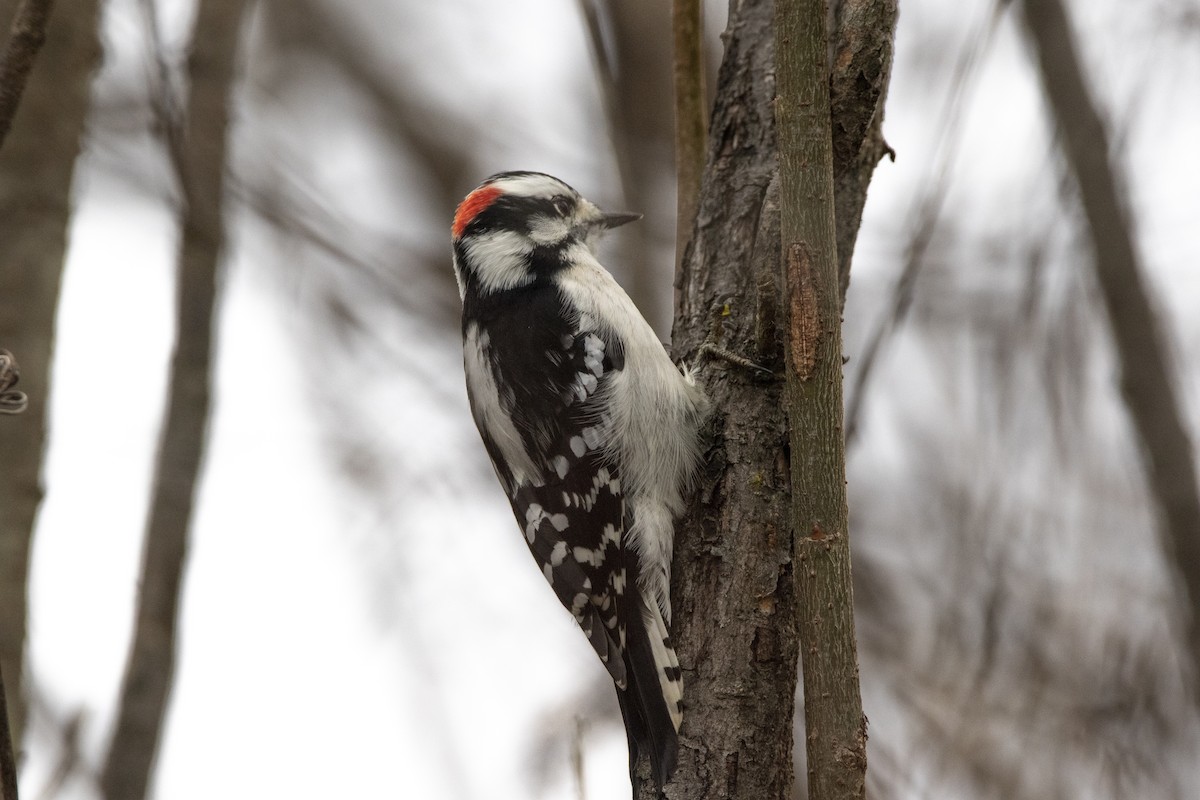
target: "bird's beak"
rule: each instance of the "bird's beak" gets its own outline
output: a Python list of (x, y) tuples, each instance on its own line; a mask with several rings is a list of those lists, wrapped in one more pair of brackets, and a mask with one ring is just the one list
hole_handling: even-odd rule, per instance
[(641, 219), (643, 215), (639, 213), (617, 212), (603, 212), (595, 224), (606, 229), (611, 229)]

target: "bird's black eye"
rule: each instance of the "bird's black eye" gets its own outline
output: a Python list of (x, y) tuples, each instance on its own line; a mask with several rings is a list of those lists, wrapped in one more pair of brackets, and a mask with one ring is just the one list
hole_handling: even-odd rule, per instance
[(573, 209), (574, 203), (567, 197), (560, 196), (553, 200), (553, 206), (556, 212), (562, 216), (568, 216)]

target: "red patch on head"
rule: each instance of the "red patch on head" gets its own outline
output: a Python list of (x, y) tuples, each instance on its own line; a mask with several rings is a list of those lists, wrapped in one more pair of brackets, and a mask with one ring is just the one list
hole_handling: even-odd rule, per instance
[(459, 204), (455, 214), (452, 226), (452, 233), (454, 238), (459, 238), (471, 221), (487, 208), (503, 193), (500, 189), (493, 186), (484, 186), (472, 192)]

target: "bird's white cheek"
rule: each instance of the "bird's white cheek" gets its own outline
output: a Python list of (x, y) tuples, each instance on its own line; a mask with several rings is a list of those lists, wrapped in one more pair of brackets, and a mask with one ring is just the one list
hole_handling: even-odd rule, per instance
[(572, 232), (566, 221), (558, 218), (543, 216), (537, 216), (530, 221), (529, 238), (535, 245), (544, 246), (557, 244), (565, 240)]
[(470, 263), (483, 295), (518, 287), (530, 282), (534, 279), (528, 268), (528, 258), (533, 246), (528, 239), (513, 231), (494, 231), (464, 240), (468, 263)]

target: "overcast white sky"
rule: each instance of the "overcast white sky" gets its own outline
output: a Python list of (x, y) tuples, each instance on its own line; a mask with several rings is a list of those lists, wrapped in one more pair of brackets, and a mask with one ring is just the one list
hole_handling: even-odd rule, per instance
[[(413, 468), (433, 477), (417, 491), (397, 490), (396, 513), (384, 519), (354, 504), (328, 463), (302, 362), (303, 305), (286, 299), (259, 259), (274, 241), (241, 216), (235, 222), (220, 321), (214, 416), (186, 577), (180, 665), (156, 786), (158, 799), (294, 797), (528, 798), (528, 748), (538, 728), (603, 671), (531, 563), (500, 492), (481, 489), (487, 469), (459, 387), (442, 403), (418, 387), (422, 378), (379, 366), (346, 388), (379, 398), (371, 417)], [(90, 152), (77, 172), (77, 209), (60, 310), (45, 501), (35, 543), (30, 657), (39, 695), (59, 717), (83, 708), (85, 756), (98, 765), (106, 741), (126, 650), (150, 472), (159, 428), (170, 341), (174, 233), (163, 205), (120, 186), (103, 159)], [(494, 4), (478, 1), (440, 4), (426, 22), (454, 70), (463, 105), (483, 96), (501, 131), (494, 146), (496, 168), (543, 168), (586, 190), (608, 191), (609, 155), (578, 144), (596, 108), (566, 102), (591, 67), (572, 4), (554, 0)], [(1129, 144), (1133, 197), (1153, 277), (1179, 335), (1183, 361), (1200, 354), (1200, 226), (1196, 226), (1200, 149), (1194, 146), (1199, 108), (1179, 106), (1180, 91), (1143, 83), (1157, 55), (1146, 45), (1144, 70), (1117, 57), (1101, 95), (1117, 109), (1141, 102), (1141, 114), (1161, 121), (1154, 139), (1136, 125)], [(889, 283), (915, 187), (928, 176), (945, 85), (925, 84), (921, 64), (931, 58), (949, 65), (982, 13), (947, 0), (904, 2), (886, 135), (900, 158), (881, 164), (873, 186), (855, 274), (865, 310)], [(1037, 88), (1011, 21), (1003, 26), (969, 109), (954, 192), (969, 203), (986, 194), (1003, 206), (1028, 202), (1029, 174), (1050, 168)], [(585, 745), (589, 799), (626, 794), (624, 735), (615, 728), (589, 732)], [(1123, 36), (1158, 36), (1152, 26), (1131, 28), (1125, 4), (1072, 3), (1095, 62)], [(139, 66), (133, 0), (111, 0), (102, 83)], [(351, 154), (311, 179), (361, 199), (390, 195), (391, 187), (373, 186), (369, 159)], [(461, 388), (458, 342), (427, 342), (418, 328), (397, 322), (420, 360)], [(57, 752), (36, 709), (23, 789), (34, 798)], [(545, 798), (577, 797), (564, 772), (545, 788)], [(870, 710), (873, 739), (889, 736), (889, 715)], [(381, 226), (374, 203), (362, 202), (347, 213)], [(75, 781), (64, 798), (94, 798), (86, 781)], [(1197, 76), (1195, 61), (1179, 73)]]

